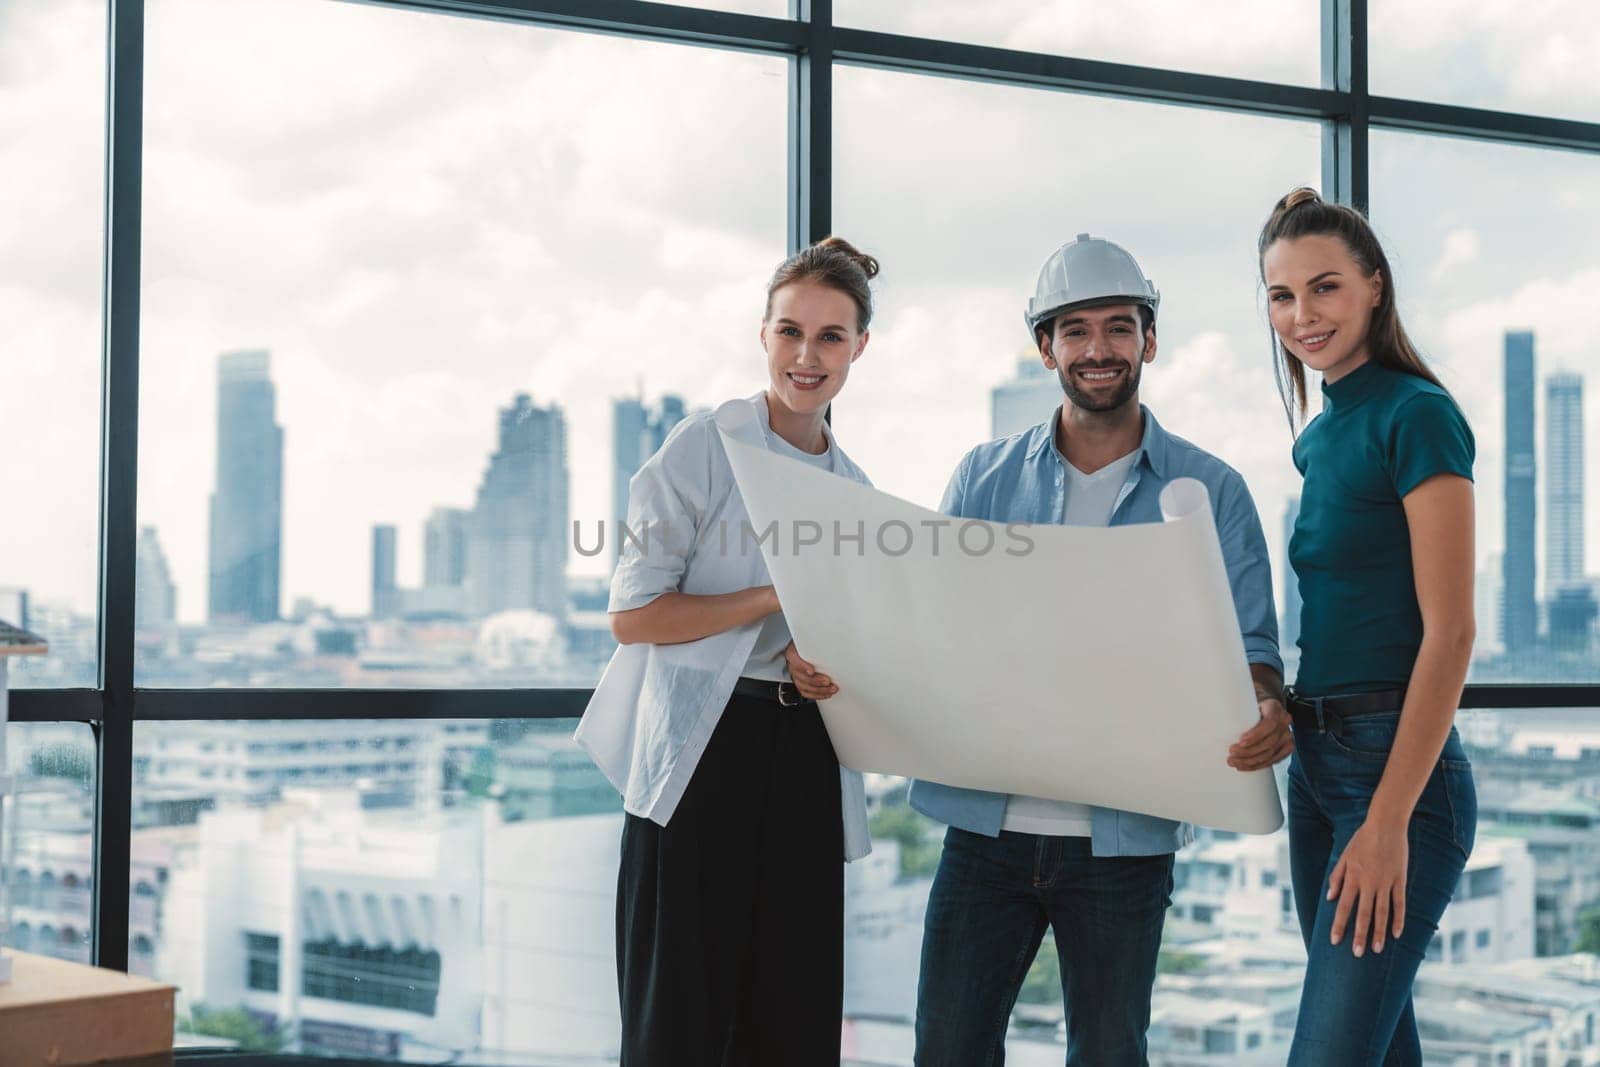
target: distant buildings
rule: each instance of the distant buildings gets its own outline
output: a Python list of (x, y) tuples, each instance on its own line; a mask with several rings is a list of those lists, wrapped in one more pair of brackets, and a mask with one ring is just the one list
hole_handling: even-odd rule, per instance
[(424, 564), (424, 587), (458, 587), (465, 584), (467, 571), (468, 532), (471, 513), (463, 508), (436, 507), (428, 516), (425, 527)]
[[(430, 746), (441, 736), (435, 723), (424, 720), (272, 720), (242, 719), (186, 723), (180, 731), (163, 726), (137, 732), (135, 745), (136, 773), (142, 807), (150, 820), (164, 825), (192, 822), (196, 812), (227, 804), (259, 805), (275, 799), (287, 788), (358, 789), (374, 804), (420, 805), (438, 795), (441, 753)], [(487, 737), (480, 723), (474, 740), (484, 744)]]
[(399, 606), (399, 592), (396, 579), (397, 565), (397, 531), (395, 526), (388, 524), (379, 524), (372, 527), (372, 567), (371, 616), (375, 619), (387, 618), (397, 613)]
[(155, 527), (147, 526), (141, 529), (136, 546), (136, 575), (135, 626), (141, 630), (171, 626), (177, 621), (177, 591)]
[(1036, 352), (1018, 359), (1014, 378), (991, 389), (991, 438), (997, 439), (1023, 431), (1047, 419), (1062, 404), (1063, 394), (1059, 379), (1045, 367)]
[(209, 617), (212, 622), (267, 622), (279, 618), (283, 480), (283, 429), (276, 424), (275, 389), (270, 377), (270, 356), (266, 350), (249, 350), (222, 354), (218, 364), (216, 479), (210, 507)]
[(1524, 1067), (1588, 1064), (1595, 1061), (1597, 1019), (1600, 1015), (1600, 959), (1586, 954), (1465, 966), (1423, 965), (1414, 984), (1416, 1013), (1427, 1063), (1467, 1064)]
[(26, 589), (17, 587), (0, 587), (0, 620), (25, 629), (30, 627), (29, 610), (29, 594)]

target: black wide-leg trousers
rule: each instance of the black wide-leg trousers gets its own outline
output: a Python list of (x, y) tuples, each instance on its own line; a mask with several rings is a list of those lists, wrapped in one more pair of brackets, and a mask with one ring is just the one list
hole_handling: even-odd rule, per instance
[(665, 827), (631, 815), (625, 816), (617, 901), (617, 958), (622, 1021), (621, 1067), (828, 1067), (839, 1064), (843, 984), (843, 847), (839, 766), (815, 703), (786, 708), (769, 701), (736, 695), (730, 700), (676, 810)]

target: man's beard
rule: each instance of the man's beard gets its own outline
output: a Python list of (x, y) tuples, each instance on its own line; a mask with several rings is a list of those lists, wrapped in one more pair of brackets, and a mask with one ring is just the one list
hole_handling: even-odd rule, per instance
[[(1080, 391), (1075, 384), (1070, 369), (1058, 364), (1057, 374), (1065, 395), (1075, 407), (1092, 412), (1104, 412), (1117, 410), (1137, 395), (1142, 374), (1143, 360), (1135, 362), (1131, 371), (1124, 375), (1121, 387), (1109, 395), (1099, 397)], [(1086, 368), (1091, 369), (1113, 369), (1109, 368)]]

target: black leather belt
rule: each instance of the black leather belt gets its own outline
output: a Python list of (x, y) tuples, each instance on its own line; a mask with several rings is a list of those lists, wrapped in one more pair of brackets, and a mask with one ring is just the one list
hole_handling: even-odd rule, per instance
[(1303, 697), (1290, 690), (1286, 693), (1286, 707), (1295, 726), (1302, 729), (1321, 730), (1337, 733), (1343, 721), (1368, 716), (1396, 713), (1403, 708), (1406, 690), (1401, 688), (1365, 693), (1319, 697)]
[(788, 708), (797, 707), (808, 702), (799, 692), (792, 682), (780, 682), (740, 677), (733, 688), (736, 695), (769, 701)]

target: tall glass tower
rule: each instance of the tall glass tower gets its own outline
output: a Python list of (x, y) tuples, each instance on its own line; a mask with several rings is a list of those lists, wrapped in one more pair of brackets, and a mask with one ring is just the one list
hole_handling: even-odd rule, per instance
[(565, 418), (560, 406), (537, 407), (527, 394), (517, 394), (512, 405), (499, 411), (499, 444), (481, 481), (469, 526), (466, 579), (472, 613), (481, 617), (509, 610), (534, 610), (563, 620), (566, 613), (566, 573), (569, 501)]
[(1057, 376), (1044, 367), (1035, 351), (1018, 359), (1014, 378), (991, 388), (991, 438), (998, 439), (1026, 430), (1051, 416), (1063, 402), (1063, 392)]
[(214, 622), (261, 622), (279, 618), (283, 479), (283, 429), (276, 423), (275, 388), (270, 378), (270, 355), (265, 349), (223, 353), (219, 359), (216, 478), (210, 504), (208, 617)]
[(1537, 638), (1537, 608), (1535, 592), (1536, 554), (1536, 496), (1534, 335), (1531, 331), (1508, 331), (1504, 337), (1505, 475), (1504, 485), (1503, 638), (1508, 654), (1532, 648)]
[(1584, 543), (1584, 447), (1583, 380), (1581, 375), (1569, 372), (1552, 374), (1546, 380), (1545, 427), (1546, 434), (1545, 462), (1545, 599), (1552, 602), (1561, 590), (1583, 583), (1585, 578)]

